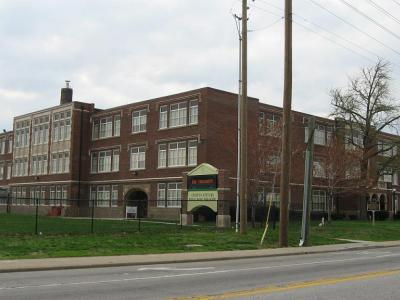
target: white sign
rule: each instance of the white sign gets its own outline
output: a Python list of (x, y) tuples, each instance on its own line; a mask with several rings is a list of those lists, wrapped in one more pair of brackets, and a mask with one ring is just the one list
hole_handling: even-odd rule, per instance
[(135, 207), (128, 207), (127, 205), (126, 210), (126, 219), (127, 217), (128, 219), (128, 214), (130, 215), (129, 217), (132, 218), (137, 218), (137, 209), (136, 205)]

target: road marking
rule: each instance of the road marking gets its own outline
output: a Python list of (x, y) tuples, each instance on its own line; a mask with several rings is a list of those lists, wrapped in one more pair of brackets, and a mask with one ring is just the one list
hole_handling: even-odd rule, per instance
[(24, 289), (33, 288), (47, 288), (65, 286), (93, 285), (100, 284), (105, 284), (138, 281), (142, 280), (163, 279), (185, 277), (198, 276), (214, 274), (218, 274), (251, 271), (293, 267), (311, 265), (335, 263), (354, 261), (361, 260), (367, 260), (383, 258), (390, 257), (400, 256), (400, 254), (391, 254), (389, 255), (385, 255), (368, 257), (364, 256), (352, 258), (344, 259), (339, 259), (318, 261), (281, 265), (277, 265), (257, 267), (248, 268), (230, 269), (200, 272), (163, 275), (143, 277), (138, 277), (92, 281), (71, 282), (53, 283), (38, 285), (15, 286), (7, 287), (0, 287), (0, 291), (3, 290)]
[(138, 271), (191, 271), (206, 270), (215, 269), (215, 267), (208, 267), (190, 268), (182, 268), (164, 267), (145, 267), (143, 268), (139, 268)]
[(396, 269), (394, 270), (388, 270), (376, 272), (364, 273), (360, 274), (341, 277), (328, 278), (311, 281), (299, 282), (292, 283), (281, 285), (273, 285), (265, 287), (239, 291), (227, 292), (222, 294), (214, 295), (195, 296), (187, 297), (171, 298), (168, 300), (213, 300), (228, 299), (253, 296), (263, 294), (263, 295), (276, 292), (282, 292), (313, 287), (319, 286), (332, 285), (342, 283), (365, 280), (379, 277), (399, 275), (400, 273), (400, 269)]

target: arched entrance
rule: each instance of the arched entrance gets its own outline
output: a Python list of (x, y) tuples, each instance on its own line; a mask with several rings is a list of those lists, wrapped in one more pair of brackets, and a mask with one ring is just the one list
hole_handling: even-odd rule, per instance
[(143, 191), (135, 189), (133, 189), (126, 194), (126, 206), (129, 207), (137, 207), (137, 217), (141, 218), (145, 218), (147, 217), (148, 205), (148, 198), (147, 194)]
[(192, 210), (194, 221), (195, 222), (215, 222), (217, 213), (215, 212), (210, 208), (206, 206), (198, 206)]
[(367, 204), (367, 210), (379, 211), (379, 202), (377, 194), (374, 194), (368, 199)]

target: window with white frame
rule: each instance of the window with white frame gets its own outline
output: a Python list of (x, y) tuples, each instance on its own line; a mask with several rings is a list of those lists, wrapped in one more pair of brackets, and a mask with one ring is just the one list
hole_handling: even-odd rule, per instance
[(187, 102), (180, 102), (182, 103), (171, 104), (170, 107), (170, 127), (186, 126), (187, 122)]
[(112, 171), (114, 172), (119, 171), (119, 165), (120, 151), (119, 149), (115, 149), (116, 150), (113, 150), (112, 167)]
[(165, 168), (167, 165), (167, 145), (165, 144), (159, 144), (158, 147), (158, 168)]
[(189, 114), (189, 124), (197, 124), (198, 122), (198, 100), (191, 100), (189, 103), (190, 107)]
[(120, 151), (119, 149), (116, 149), (112, 150), (96, 151), (91, 153), (91, 173), (94, 174), (98, 173), (115, 172), (119, 171), (119, 167)]
[(4, 163), (0, 163), (0, 180), (3, 180), (4, 178)]
[(378, 143), (378, 147), (379, 155), (381, 156), (388, 157), (392, 157), (397, 155), (397, 147), (389, 142), (379, 141)]
[(53, 114), (52, 131), (52, 141), (57, 142), (66, 140), (70, 140), (71, 134), (71, 112), (69, 109), (68, 111), (58, 112)]
[(8, 164), (7, 165), (7, 175), (6, 179), (8, 180), (11, 179), (12, 173), (12, 164), (10, 163)]
[(132, 114), (132, 132), (135, 133), (144, 132), (146, 131), (147, 119), (147, 109), (141, 109), (143, 110), (134, 111)]
[(317, 211), (322, 212), (326, 211), (326, 191), (324, 190), (313, 190), (312, 193), (312, 211)]
[(114, 136), (120, 136), (121, 120), (121, 116), (119, 115), (115, 115), (114, 118)]
[(48, 162), (47, 161), (47, 155), (39, 155), (35, 156), (32, 156), (31, 161), (31, 175), (40, 175), (47, 174), (47, 166)]
[(26, 158), (19, 158), (14, 160), (13, 168), (14, 168), (13, 172), (13, 176), (15, 177), (28, 176), (28, 159)]
[(140, 170), (145, 169), (146, 148), (145, 146), (140, 146), (138, 147), (133, 147), (131, 148), (130, 161), (130, 170)]
[(167, 207), (181, 207), (181, 183), (168, 183), (167, 194)]
[(46, 144), (48, 143), (49, 129), (49, 123), (50, 119), (49, 116), (41, 116), (43, 117), (38, 117), (33, 120), (33, 130), (32, 139), (33, 145), (37, 145)]
[(60, 152), (56, 153), (52, 153), (51, 158), (51, 173), (53, 174), (68, 173), (69, 171), (70, 163), (70, 159), (69, 152)]
[(1, 138), (0, 141), (0, 154), (5, 154), (6, 142), (6, 138), (4, 137), (5, 138)]
[(164, 183), (158, 183), (157, 194), (157, 207), (166, 207), (166, 184)]
[(325, 167), (323, 162), (319, 161), (313, 161), (313, 177), (320, 178), (326, 178), (326, 172)]
[(15, 147), (18, 148), (22, 148), (27, 147), (29, 146), (30, 136), (30, 121), (28, 120), (24, 120), (26, 121), (22, 121), (16, 122), (15, 127), (16, 128), (15, 133)]
[(93, 204), (98, 207), (116, 207), (118, 204), (118, 185), (99, 185), (97, 186), (91, 186), (90, 189), (90, 201), (89, 206), (93, 206)]
[(111, 116), (109, 117), (108, 117), (100, 119), (99, 124), (99, 139), (107, 138), (112, 137), (112, 131), (113, 121), (113, 117)]
[(13, 149), (13, 138), (11, 135), (8, 139), (8, 153), (12, 153)]
[(164, 129), (168, 127), (168, 106), (166, 105), (162, 105), (164, 106), (160, 106), (159, 111), (159, 129)]
[(189, 140), (188, 143), (188, 166), (196, 166), (197, 164), (197, 140)]
[(99, 152), (98, 169), (98, 173), (110, 172), (111, 170), (112, 151), (110, 150), (106, 151), (101, 151)]
[(351, 131), (347, 133), (345, 137), (345, 149), (348, 150), (354, 150), (358, 148), (363, 148), (363, 136), (361, 131), (353, 129), (354, 130), (348, 130)]
[(345, 174), (345, 178), (347, 179), (351, 179), (360, 178), (361, 172), (361, 168), (359, 163), (357, 162), (355, 162), (346, 167)]
[(186, 164), (186, 141), (182, 142), (173, 142), (169, 143), (168, 156), (168, 166), (170, 167), (181, 166), (185, 166)]
[(271, 201), (276, 207), (278, 207), (280, 206), (280, 194), (275, 192), (269, 192), (271, 193), (267, 193), (266, 201), (267, 201), (266, 203), (268, 206)]
[[(323, 145), (321, 146), (327, 145), (330, 143), (332, 136), (332, 126), (328, 126), (322, 125), (317, 124), (315, 128), (314, 135), (314, 144), (319, 145)], [(309, 138), (309, 128), (305, 126), (305, 143), (307, 143)]]

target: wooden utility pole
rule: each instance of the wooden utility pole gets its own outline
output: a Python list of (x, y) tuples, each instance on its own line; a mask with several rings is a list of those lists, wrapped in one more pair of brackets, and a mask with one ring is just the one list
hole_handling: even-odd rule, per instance
[(279, 247), (288, 247), (288, 222), (289, 216), (288, 209), (290, 185), (290, 171), (291, 149), (290, 142), (291, 144), (291, 115), (292, 81), (292, 0), (285, 0), (285, 33), (284, 78), (283, 112), (283, 123), (282, 146), (281, 171), (280, 188), (280, 224)]
[(240, 234), (246, 234), (247, 230), (247, 159), (247, 8), (247, 0), (243, 0), (242, 5), (242, 73), (241, 71), (242, 79), (241, 97), (240, 106)]

